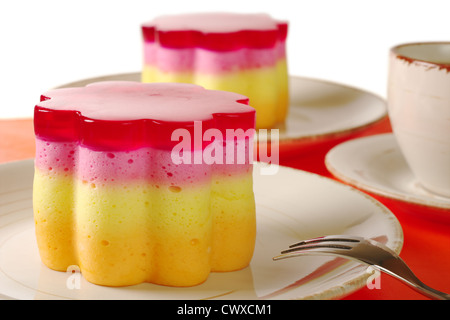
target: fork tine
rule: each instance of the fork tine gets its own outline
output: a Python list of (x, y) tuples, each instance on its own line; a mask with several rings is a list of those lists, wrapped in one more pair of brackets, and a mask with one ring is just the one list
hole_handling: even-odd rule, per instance
[(361, 241), (362, 240), (358, 237), (354, 237), (338, 235), (331, 235), (327, 236), (324, 236), (301, 241), (297, 243), (290, 245), (289, 248), (293, 248), (298, 247), (309, 244), (319, 243), (334, 242), (341, 242), (356, 243)]
[(330, 236), (325, 236), (304, 240), (289, 246), (289, 249), (283, 250), (280, 255), (273, 258), (273, 260), (277, 260), (290, 257), (295, 256), (306, 254), (317, 253), (322, 254), (326, 253), (335, 255), (344, 254), (353, 248), (355, 244), (361, 243), (362, 238), (358, 237), (349, 236), (343, 235), (328, 235)]
[(343, 246), (317, 245), (312, 246), (307, 246), (296, 248), (287, 249), (282, 251), (279, 255), (272, 258), (274, 261), (292, 257), (304, 255), (319, 254), (319, 255), (326, 254), (346, 256), (346, 253), (349, 252), (352, 247), (348, 246)]
[(325, 240), (327, 241), (316, 240), (309, 241), (303, 241), (293, 245), (288, 249), (281, 251), (280, 255), (273, 257), (273, 260), (278, 260), (291, 257), (303, 255), (314, 254), (329, 254), (341, 256), (347, 256), (348, 252), (353, 248), (353, 243), (357, 243), (359, 241), (334, 241), (330, 239)]
[(348, 250), (352, 249), (352, 246), (342, 244), (338, 243), (333, 243), (329, 242), (331, 243), (307, 244), (297, 246), (281, 251), (281, 254), (292, 253), (290, 252), (310, 251), (316, 249), (327, 249), (325, 248), (332, 249), (337, 249)]

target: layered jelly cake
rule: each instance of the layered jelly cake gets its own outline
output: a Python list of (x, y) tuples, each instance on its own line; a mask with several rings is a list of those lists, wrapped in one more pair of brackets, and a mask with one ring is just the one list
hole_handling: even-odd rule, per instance
[(51, 269), (63, 271), (74, 265), (79, 267), (83, 276), (92, 283), (109, 286), (123, 286), (147, 282), (171, 286), (192, 286), (204, 282), (212, 271), (231, 271), (246, 268), (252, 257), (255, 240), (255, 206), (252, 183), (252, 163), (251, 154), (255, 120), (255, 110), (249, 106), (247, 98), (235, 93), (205, 89), (197, 85), (172, 83), (112, 82), (97, 82), (86, 87), (55, 89), (41, 95), (41, 102), (36, 105), (34, 121), (36, 140), (35, 172), (33, 198), (36, 236), (41, 259)]
[(285, 121), (288, 110), (288, 80), (286, 46), (288, 26), (287, 22), (275, 20), (265, 14), (201, 13), (162, 16), (142, 25), (144, 59), (142, 74), (142, 82), (181, 82), (198, 84), (208, 89), (224, 90), (239, 93), (249, 97), (251, 105), (256, 109), (256, 128), (272, 128)]

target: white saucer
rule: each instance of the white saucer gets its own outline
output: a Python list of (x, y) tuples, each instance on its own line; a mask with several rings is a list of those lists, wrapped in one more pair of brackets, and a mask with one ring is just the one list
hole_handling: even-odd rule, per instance
[[(35, 239), (32, 206), (33, 159), (0, 165), (0, 256), (0, 298), (31, 299), (239, 299), (323, 299), (336, 298), (350, 293), (364, 286), (373, 275), (367, 267), (356, 262), (328, 256), (308, 256), (278, 261), (271, 260), (282, 250), (302, 239), (332, 234), (345, 234), (377, 239), (399, 253), (403, 244), (403, 234), (400, 224), (391, 212), (379, 202), (349, 186), (314, 174), (283, 167), (274, 175), (261, 175), (262, 164), (254, 164), (254, 185), (257, 213), (257, 239), (254, 256), (250, 266), (240, 271), (225, 273), (212, 273), (205, 283), (191, 288), (177, 288), (161, 286), (146, 283), (134, 286), (115, 288), (99, 286), (89, 283), (79, 274), (52, 271), (41, 263)], [(74, 281), (73, 276), (78, 276), (79, 282)]]
[[(285, 142), (298, 144), (324, 141), (343, 137), (359, 131), (383, 119), (388, 114), (385, 100), (378, 96), (363, 90), (327, 81), (294, 76), (290, 76), (289, 81), (290, 105), (289, 113), (284, 126), (279, 128), (279, 139), (281, 143)], [(141, 73), (127, 73), (125, 74), (109, 75), (82, 80), (59, 86), (59, 88), (84, 86), (92, 82), (118, 80), (131, 81), (141, 81)], [(270, 135), (266, 137), (259, 137), (261, 143), (263, 138), (270, 140)]]
[(325, 159), (326, 166), (333, 175), (342, 181), (363, 190), (389, 198), (399, 200), (424, 206), (442, 209), (450, 209), (450, 199), (433, 194), (422, 188), (420, 184), (415, 178), (408, 166), (400, 150), (393, 134), (381, 134), (348, 141), (341, 144), (330, 150)]

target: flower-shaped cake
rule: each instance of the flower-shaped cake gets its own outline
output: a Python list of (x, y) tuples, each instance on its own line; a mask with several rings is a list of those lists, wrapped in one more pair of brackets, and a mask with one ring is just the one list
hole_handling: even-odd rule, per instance
[[(249, 106), (247, 97), (234, 93), (209, 90), (190, 84), (162, 83), (148, 84), (133, 82), (101, 82), (80, 88), (55, 89), (43, 94), (35, 109), (36, 152), (33, 203), (38, 245), (42, 261), (50, 268), (62, 271), (73, 265), (78, 265), (85, 279), (96, 284), (118, 286), (147, 282), (175, 286), (192, 286), (205, 281), (211, 271), (233, 271), (247, 266), (252, 257), (255, 238), (255, 208), (252, 184), (251, 144), (255, 119), (255, 110)], [(229, 161), (239, 157), (242, 152), (246, 154), (242, 163)]]

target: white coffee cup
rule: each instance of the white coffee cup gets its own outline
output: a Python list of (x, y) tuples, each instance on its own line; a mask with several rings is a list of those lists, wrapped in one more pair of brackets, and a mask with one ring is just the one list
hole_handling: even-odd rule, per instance
[(395, 46), (390, 50), (388, 92), (388, 110), (394, 134), (402, 152), (410, 168), (422, 187), (438, 195), (450, 197), (450, 42), (426, 42), (424, 43), (411, 43)]

